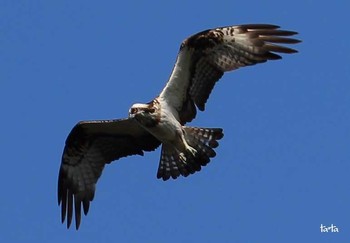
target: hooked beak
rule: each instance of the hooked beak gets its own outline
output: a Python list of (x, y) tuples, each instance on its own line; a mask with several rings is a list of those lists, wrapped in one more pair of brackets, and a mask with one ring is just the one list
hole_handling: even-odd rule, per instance
[(144, 115), (144, 111), (136, 108), (131, 108), (129, 111), (129, 118), (137, 119), (136, 118), (136, 117), (140, 117), (140, 116)]

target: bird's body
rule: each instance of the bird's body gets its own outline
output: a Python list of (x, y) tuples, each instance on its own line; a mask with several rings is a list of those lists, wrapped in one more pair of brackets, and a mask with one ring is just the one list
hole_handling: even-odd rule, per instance
[(170, 142), (174, 139), (181, 129), (181, 125), (178, 121), (178, 115), (176, 111), (170, 106), (165, 102), (157, 98), (148, 104), (134, 104), (130, 109), (129, 113), (129, 117), (135, 118), (141, 126), (162, 142)]
[(297, 52), (290, 48), (274, 44), (274, 43), (293, 44), (300, 41), (287, 37), (297, 33), (292, 31), (278, 30), (279, 26), (262, 24), (231, 26), (203, 31), (185, 39), (181, 45), (177, 59), (169, 80), (160, 94), (151, 102), (144, 104), (136, 103), (129, 109), (129, 118), (116, 120), (83, 121), (78, 123), (71, 131), (66, 141), (66, 145), (63, 152), (58, 184), (58, 200), (62, 207), (62, 222), (67, 218), (67, 227), (71, 225), (74, 207), (77, 230), (80, 224), (82, 205), (85, 215), (88, 211), (90, 203), (93, 199), (95, 191), (95, 186), (105, 165), (117, 159), (131, 155), (143, 155), (145, 151), (152, 151), (162, 144), (161, 154), (157, 177), (167, 181), (170, 177), (175, 179), (181, 175), (185, 177), (198, 171), (209, 162), (216, 154), (214, 150), (223, 136), (222, 128), (205, 128), (189, 127), (185, 125), (196, 117), (197, 109), (204, 111), (206, 102), (216, 82), (221, 78), (224, 73), (238, 68), (281, 58), (277, 53), (292, 53)]

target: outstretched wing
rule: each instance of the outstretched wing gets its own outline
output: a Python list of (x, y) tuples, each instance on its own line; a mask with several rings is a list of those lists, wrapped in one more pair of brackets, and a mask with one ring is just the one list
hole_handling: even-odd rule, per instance
[(72, 220), (74, 206), (76, 225), (76, 229), (79, 228), (81, 217), (81, 205), (83, 205), (83, 209), (85, 216), (88, 212), (90, 203), (93, 200), (95, 191), (95, 185), (101, 174), (105, 164), (126, 156), (133, 155), (143, 155), (143, 151), (151, 151), (156, 149), (161, 144), (158, 140), (142, 128), (132, 119), (115, 120), (83, 121), (78, 123), (72, 130), (67, 138), (62, 157), (62, 162), (59, 173), (58, 184), (58, 203), (61, 204), (61, 212), (62, 224), (67, 217), (67, 228), (69, 228)]
[(300, 42), (299, 40), (287, 37), (297, 34), (297, 32), (282, 30), (277, 25), (259, 24), (250, 24), (248, 25), (231, 26), (202, 31), (184, 40), (180, 48), (176, 63), (169, 80), (159, 97), (165, 100), (177, 109), (180, 115), (180, 119), (183, 124), (192, 120), (196, 115), (196, 106), (199, 110), (204, 111), (206, 102), (215, 84), (222, 76), (225, 72), (237, 69), (237, 68), (282, 58), (277, 53), (293, 53), (297, 52), (296, 50), (276, 44), (294, 44)]

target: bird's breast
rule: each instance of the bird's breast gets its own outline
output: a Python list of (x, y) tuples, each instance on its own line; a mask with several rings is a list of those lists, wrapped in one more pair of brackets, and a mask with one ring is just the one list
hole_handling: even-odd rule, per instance
[(180, 132), (181, 133), (182, 132), (181, 125), (178, 121), (174, 116), (173, 114), (166, 111), (162, 111), (164, 112), (161, 112), (160, 118), (156, 126), (152, 127), (146, 128), (150, 133), (158, 139), (163, 142), (170, 143), (177, 139)]

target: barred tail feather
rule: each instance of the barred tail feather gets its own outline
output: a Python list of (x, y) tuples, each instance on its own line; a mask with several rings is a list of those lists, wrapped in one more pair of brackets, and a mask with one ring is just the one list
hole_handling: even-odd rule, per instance
[(175, 179), (181, 175), (185, 177), (196, 172), (201, 170), (201, 167), (206, 165), (210, 162), (210, 158), (212, 158), (216, 156), (214, 149), (219, 145), (217, 141), (223, 137), (222, 128), (207, 128), (187, 127), (183, 126), (185, 139), (189, 146), (196, 150), (195, 156), (189, 152), (183, 153), (177, 150), (174, 146), (167, 144), (163, 144), (162, 149), (160, 162), (157, 175), (157, 178), (162, 178), (164, 181), (169, 179), (170, 177)]
[(162, 178), (164, 181), (169, 179), (171, 177), (175, 180), (180, 174), (186, 177), (190, 174), (190, 173), (187, 169), (184, 163), (182, 163), (180, 157), (179, 153), (174, 146), (166, 144), (163, 144), (162, 147), (161, 157), (157, 175), (157, 178)]

